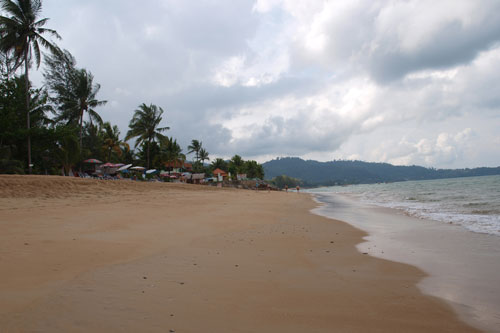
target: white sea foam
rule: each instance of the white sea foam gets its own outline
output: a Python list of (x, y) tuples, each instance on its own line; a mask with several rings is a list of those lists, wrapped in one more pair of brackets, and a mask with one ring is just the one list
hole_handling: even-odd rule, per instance
[(401, 211), (411, 216), (460, 225), (473, 232), (484, 233), (500, 236), (500, 176), (486, 176), (482, 177), (459, 178), (424, 181), (413, 181), (384, 184), (361, 185), (326, 187), (310, 190), (311, 192), (332, 193), (344, 194), (368, 204), (396, 209)]

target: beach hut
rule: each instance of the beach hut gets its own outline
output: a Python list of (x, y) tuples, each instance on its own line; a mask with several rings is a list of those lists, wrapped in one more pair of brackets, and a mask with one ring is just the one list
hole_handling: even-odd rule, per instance
[(198, 184), (202, 183), (205, 177), (205, 174), (203, 173), (195, 173), (191, 175), (190, 180), (189, 182), (194, 184)]
[(228, 173), (225, 171), (221, 169), (218, 168), (213, 171), (213, 173), (214, 177), (220, 182), (228, 179)]
[(192, 164), (184, 161), (178, 160), (177, 161), (169, 162), (164, 163), (164, 167), (165, 166), (167, 170), (169, 170), (174, 173), (190, 172), (194, 171), (192, 169)]

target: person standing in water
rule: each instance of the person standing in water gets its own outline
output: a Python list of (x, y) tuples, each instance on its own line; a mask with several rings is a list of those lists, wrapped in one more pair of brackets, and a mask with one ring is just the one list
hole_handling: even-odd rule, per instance
[(298, 185), (297, 184), (296, 189), (296, 190), (298, 194), (300, 190), (300, 186)]

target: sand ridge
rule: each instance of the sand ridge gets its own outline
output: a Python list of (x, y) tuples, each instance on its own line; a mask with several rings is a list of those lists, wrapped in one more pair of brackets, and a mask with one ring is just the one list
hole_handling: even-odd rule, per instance
[(0, 176), (0, 331), (83, 332), (135, 331), (154, 332), (323, 332), (341, 331), (470, 332), (475, 330), (461, 322), (447, 305), (438, 299), (422, 295), (415, 285), (425, 274), (414, 267), (362, 255), (355, 248), (365, 233), (344, 223), (309, 214), (315, 203), (305, 194), (211, 188), (206, 186), (108, 181), (37, 176)]

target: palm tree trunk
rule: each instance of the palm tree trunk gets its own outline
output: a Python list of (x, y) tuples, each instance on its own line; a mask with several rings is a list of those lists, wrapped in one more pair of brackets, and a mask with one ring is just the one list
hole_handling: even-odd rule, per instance
[[(82, 109), (80, 116), (80, 143), (79, 147), (80, 153), (79, 159), (81, 162), (82, 158), (82, 149), (83, 125), (83, 111)], [(79, 165), (79, 172), (82, 173), (82, 166), (80, 162)]]
[(79, 139), (80, 143), (80, 155), (82, 151), (82, 140), (83, 134), (82, 136), (83, 132), (83, 109), (80, 113), (80, 141)]
[(150, 152), (150, 140), (148, 140), (147, 147), (147, 169), (149, 169)]
[(24, 51), (25, 71), (25, 80), (26, 106), (27, 122), (28, 136), (27, 140), (28, 150), (28, 171), (30, 175), (32, 172), (31, 150), (31, 146), (30, 123), (30, 106), (29, 83), (29, 78), (28, 76), (29, 72), (28, 67), (29, 69), (28, 58), (28, 47), (26, 47)]

